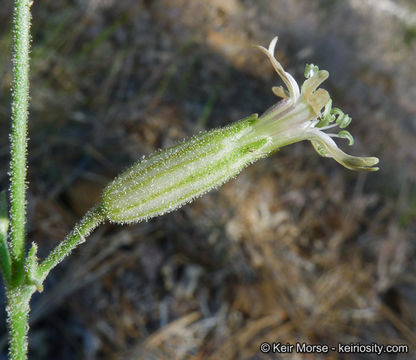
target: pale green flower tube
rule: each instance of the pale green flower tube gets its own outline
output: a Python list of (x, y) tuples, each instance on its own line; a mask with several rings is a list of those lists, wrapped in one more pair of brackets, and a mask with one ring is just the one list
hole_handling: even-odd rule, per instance
[(374, 166), (379, 160), (374, 157), (357, 157), (346, 154), (340, 150), (332, 138), (336, 137), (348, 139), (350, 144), (354, 143), (352, 136), (347, 130), (342, 130), (337, 134), (324, 133), (325, 130), (336, 127), (344, 129), (352, 120), (339, 109), (333, 107), (328, 91), (316, 88), (329, 76), (328, 72), (319, 69), (313, 65), (307, 65), (305, 72), (306, 80), (300, 89), (293, 77), (285, 71), (279, 62), (274, 58), (275, 38), (267, 49), (259, 47), (269, 58), (273, 66), (288, 88), (274, 87), (273, 92), (283, 99), (259, 117), (255, 114), (226, 127), (197, 135), (173, 147), (158, 152), (140, 161), (119, 176), (104, 189), (101, 206), (104, 215), (112, 222), (127, 223), (142, 221), (174, 210), (212, 189), (216, 188), (238, 174), (243, 168), (289, 144), (308, 139), (320, 155), (333, 158), (346, 167), (353, 170), (378, 170)]
[(173, 210), (212, 189), (221, 185), (237, 174), (246, 166), (267, 155), (271, 150), (267, 148), (268, 138), (257, 138), (252, 136), (253, 124), (258, 121), (258, 115), (253, 115), (227, 127), (198, 135), (171, 148), (155, 153), (148, 158), (138, 162), (118, 177), (104, 190), (103, 199), (104, 208), (109, 220), (122, 223), (134, 222), (160, 215)]

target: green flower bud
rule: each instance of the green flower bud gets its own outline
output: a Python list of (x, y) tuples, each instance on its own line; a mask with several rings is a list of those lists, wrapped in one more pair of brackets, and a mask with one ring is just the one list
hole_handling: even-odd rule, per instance
[(208, 191), (221, 185), (239, 173), (244, 167), (265, 156), (271, 151), (267, 149), (267, 137), (257, 138), (251, 134), (253, 130), (253, 124), (258, 121), (258, 115), (253, 115), (232, 125), (195, 136), (190, 139), (168, 149), (157, 152), (149, 157), (138, 162), (108, 185), (104, 191), (102, 204), (109, 220), (120, 223), (126, 223), (144, 220), (172, 211)]

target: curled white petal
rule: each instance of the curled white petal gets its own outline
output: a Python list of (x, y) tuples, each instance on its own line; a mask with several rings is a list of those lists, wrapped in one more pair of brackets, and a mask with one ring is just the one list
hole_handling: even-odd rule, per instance
[(278, 36), (277, 36), (273, 38), (269, 45), (269, 46), (268, 50), (270, 54), (274, 55), (276, 45), (278, 40)]
[(285, 84), (287, 88), (290, 95), (290, 99), (293, 103), (297, 102), (300, 96), (300, 90), (298, 85), (296, 81), (292, 76), (292, 75), (285, 71), (282, 66), (277, 60), (274, 56), (275, 48), (278, 39), (276, 36), (271, 42), (268, 49), (264, 48), (262, 45), (257, 47), (268, 57), (272, 64), (272, 65)]
[(379, 161), (379, 159), (375, 157), (362, 157), (352, 156), (342, 151), (331, 137), (317, 128), (311, 128), (307, 130), (308, 139), (311, 140), (316, 150), (316, 144), (319, 144), (325, 151), (325, 153), (318, 152), (323, 156), (331, 157), (339, 163), (345, 167), (352, 170), (356, 170), (377, 171), (379, 167), (374, 167)]

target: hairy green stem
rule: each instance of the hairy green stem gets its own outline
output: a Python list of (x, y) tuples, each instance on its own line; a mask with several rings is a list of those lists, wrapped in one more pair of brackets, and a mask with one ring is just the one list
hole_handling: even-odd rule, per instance
[(84, 242), (86, 237), (105, 219), (101, 209), (101, 205), (97, 205), (91, 209), (69, 234), (50, 254), (39, 266), (30, 263), (36, 259), (36, 247), (32, 246), (33, 254), (29, 254), (26, 266), (26, 275), (24, 284), (17, 286), (10, 286), (6, 292), (7, 298), (7, 308), (9, 331), (9, 355), (11, 360), (23, 360), (27, 359), (27, 352), (28, 348), (27, 335), (29, 327), (28, 323), (28, 319), (30, 307), (29, 304), (32, 294), (37, 290), (41, 291), (42, 287), (42, 283), (52, 269), (64, 259), (78, 245)]
[(98, 204), (89, 211), (85, 215), (69, 234), (49, 255), (39, 266), (38, 272), (39, 276), (39, 281), (42, 282), (53, 268), (61, 262), (62, 262), (65, 257), (69, 255), (76, 246), (84, 242), (87, 236), (99, 225), (105, 220), (105, 216), (102, 211), (101, 204)]
[(25, 231), (26, 215), (26, 200), (25, 196), (26, 188), (26, 167), (27, 145), (27, 126), (29, 95), (29, 63), (30, 33), (31, 17), (30, 10), (31, 0), (16, 0), (14, 10), (14, 28), (13, 71), (12, 94), (12, 129), (11, 134), (10, 193), (11, 206), (10, 210), (11, 220), (10, 244), (12, 267), (12, 281), (15, 286), (19, 285), (23, 282), (24, 264)]
[(9, 290), (6, 292), (7, 298), (7, 308), (9, 332), (9, 355), (11, 360), (23, 360), (27, 359), (28, 344), (27, 337), (29, 328), (28, 324), (29, 306), (29, 302), (32, 295), (36, 290), (35, 286), (22, 285)]
[[(24, 264), (26, 209), (26, 168), (27, 146), (27, 127), (29, 96), (29, 60), (31, 15), (30, 10), (31, 0), (15, 0), (13, 23), (13, 70), (12, 93), (11, 132), (10, 190), (10, 223), (11, 227), (10, 242), (7, 244), (7, 230), (2, 233), (2, 269), (6, 285), (7, 309), (10, 345), (9, 349), (10, 359), (15, 360), (23, 360), (27, 358), (27, 339), (29, 304), (30, 298), (35, 290), (35, 286), (24, 284)], [(2, 216), (2, 222), (5, 221), (6, 229), (9, 223), (7, 216)], [(10, 256), (8, 252), (10, 246)]]

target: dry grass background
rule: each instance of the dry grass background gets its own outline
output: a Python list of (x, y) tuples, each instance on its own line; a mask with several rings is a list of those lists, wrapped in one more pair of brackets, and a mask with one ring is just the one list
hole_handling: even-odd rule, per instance
[[(416, 268), (415, 255), (416, 183), (416, 89), (415, 80), (416, 36), (416, 8), (413, 1), (243, 0), (206, 1), (190, 0), (113, 0), (63, 1), (43, 0), (34, 3), (30, 132), (28, 236), (39, 244), (43, 256), (64, 237), (76, 221), (99, 197), (100, 191), (114, 176), (139, 157), (199, 131), (227, 124), (251, 113), (263, 111), (276, 101), (269, 88), (278, 81), (266, 59), (251, 45), (268, 43), (275, 34), (279, 34), (278, 56), (299, 81), (306, 62), (315, 62), (332, 74), (324, 86), (333, 94), (335, 104), (354, 117), (351, 129), (357, 139), (354, 154), (380, 156), (382, 170), (373, 174), (355, 173), (315, 154), (310, 144), (296, 144), (252, 166), (227, 185), (176, 212), (146, 223), (127, 227), (105, 224), (51, 275), (42, 294), (32, 301), (31, 359), (270, 359), (279, 357), (260, 354), (258, 347), (264, 341), (323, 343), (407, 343), (413, 352), (416, 344)], [(10, 0), (0, 8), (0, 187), (7, 187), (10, 63)], [(372, 359), (378, 356), (362, 355), (341, 356), (334, 353), (327, 356), (287, 354), (284, 359)], [(2, 320), (0, 346), (5, 360), (5, 324)], [(414, 352), (397, 358), (415, 358)]]

